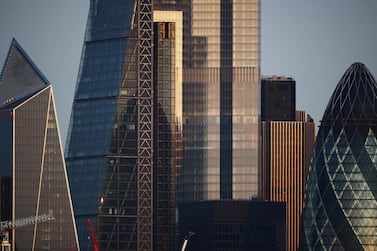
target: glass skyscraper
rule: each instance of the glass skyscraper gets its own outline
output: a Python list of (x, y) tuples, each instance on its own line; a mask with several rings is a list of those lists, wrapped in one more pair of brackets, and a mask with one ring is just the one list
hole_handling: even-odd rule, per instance
[(91, 0), (89, 13), (66, 147), (66, 159), (81, 247), (91, 246), (86, 225), (87, 218), (94, 223), (101, 250), (175, 250), (175, 204), (177, 200), (186, 201), (206, 199), (247, 199), (258, 195), (258, 113), (260, 21), (259, 12), (259, 0), (212, 1), (192, 0), (178, 1), (148, 0), (123, 1), (119, 0)]
[(318, 134), (314, 151), (311, 162), (305, 196), (303, 217), (305, 237), (305, 243), (307, 250), (377, 250), (377, 237), (376, 233), (377, 221), (377, 137), (377, 83), (364, 64), (360, 63), (355, 63), (350, 66), (342, 77), (333, 94), (324, 113)]
[(187, 201), (221, 199), (248, 199), (258, 195), (258, 105), (260, 61), (260, 0), (221, 0), (217, 1), (199, 0), (167, 1), (155, 1), (155, 8), (164, 9), (178, 9), (183, 10), (183, 114), (184, 149), (183, 166), (179, 177), (178, 196), (179, 201)]
[(66, 150), (66, 158), (81, 247), (86, 248), (91, 246), (86, 225), (88, 218), (94, 223), (100, 250), (175, 250), (175, 227), (176, 179), (182, 158), (182, 11), (161, 11), (153, 13), (152, 1), (116, 1), (91, 1), (79, 73), (73, 106)]
[(78, 245), (78, 240), (71, 198), (60, 136), (52, 87), (50, 83), (39, 70), (17, 42), (13, 39), (0, 79), (0, 183), (1, 187), (0, 200), (0, 221), (11, 221), (48, 214), (52, 214), (55, 220), (36, 224), (28, 224), (21, 228), (10, 229), (10, 240), (12, 244), (12, 250), (68, 250), (74, 247), (77, 251)]
[[(110, 194), (114, 199), (116, 204), (123, 203), (122, 199), (126, 196), (135, 198), (136, 194), (126, 194), (127, 187), (131, 185), (136, 190), (135, 177), (126, 177), (136, 166), (136, 120), (135, 106), (137, 102), (137, 55), (130, 46), (136, 48), (137, 35), (132, 32), (133, 13), (135, 5), (134, 1), (91, 1), (74, 99), (65, 152), (67, 167), (81, 248), (89, 246), (88, 233), (86, 222), (89, 218), (96, 225), (100, 214), (104, 214), (105, 208), (108, 215), (125, 215), (125, 212), (118, 212), (118, 206), (108, 208), (107, 203), (111, 203)], [(109, 217), (107, 221), (109, 222), (107, 233), (113, 233), (112, 225), (117, 229), (126, 227), (133, 228), (135, 218), (122, 217), (115, 225), (113, 218)], [(127, 90), (121, 89), (121, 83), (124, 76), (124, 70), (127, 60), (129, 69), (130, 86)], [(123, 155), (133, 156), (133, 158), (113, 158), (109, 156), (118, 154), (116, 146), (123, 143)], [(135, 139), (118, 143), (113, 136), (127, 133), (127, 137)], [(101, 240), (105, 238), (120, 240), (120, 235), (101, 237), (102, 230), (97, 227), (97, 232), (101, 247)], [(114, 191), (107, 192), (110, 188), (113, 168), (117, 173), (118, 182), (114, 182)], [(135, 200), (127, 207), (127, 213), (137, 214)], [(116, 120), (123, 120), (121, 124)], [(124, 94), (121, 99), (119, 94)]]

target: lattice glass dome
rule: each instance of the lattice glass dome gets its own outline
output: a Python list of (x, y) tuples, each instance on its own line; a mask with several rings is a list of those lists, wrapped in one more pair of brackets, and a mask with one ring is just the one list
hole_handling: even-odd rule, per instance
[(326, 108), (317, 137), (315, 149), (312, 156), (305, 198), (303, 218), (304, 224), (304, 244), (308, 250), (377, 250), (377, 138), (377, 83), (363, 63), (354, 63), (347, 70), (338, 84)]

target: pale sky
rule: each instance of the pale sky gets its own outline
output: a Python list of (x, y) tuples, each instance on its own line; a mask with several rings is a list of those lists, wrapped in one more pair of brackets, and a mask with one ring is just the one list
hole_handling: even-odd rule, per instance
[[(331, 95), (344, 72), (353, 62), (363, 62), (376, 78), (377, 76), (377, 0), (261, 0), (261, 75), (282, 75), (292, 77), (296, 80), (296, 109), (304, 110), (312, 116), (317, 124), (321, 119)], [(65, 144), (79, 65), (89, 5), (89, 0), (0, 0), (0, 66), (2, 67), (10, 45), (11, 40), (14, 36), (34, 62), (44, 74), (53, 84), (54, 93), (63, 145)]]

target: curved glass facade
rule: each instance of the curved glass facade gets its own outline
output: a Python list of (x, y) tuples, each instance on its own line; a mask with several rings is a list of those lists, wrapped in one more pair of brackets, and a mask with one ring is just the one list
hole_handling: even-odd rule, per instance
[(377, 137), (377, 83), (366, 67), (360, 63), (352, 64), (341, 79), (334, 92), (325, 111), (317, 137), (317, 141), (311, 162), (305, 199), (303, 216), (306, 248), (310, 250), (377, 250), (377, 237), (376, 233), (377, 221)]
[(177, 172), (181, 165), (182, 145), (182, 11), (153, 12), (151, 0), (136, 0), (132, 1), (116, 0), (91, 0), (82, 55), (67, 141), (66, 153), (68, 170), (81, 249), (91, 248), (92, 242), (88, 237), (87, 219), (91, 219), (95, 228), (100, 250), (175, 250), (175, 189)]
[[(119, 220), (115, 223), (119, 217), (117, 206), (112, 205), (114, 201), (104, 195), (104, 190), (107, 190), (112, 171), (114, 161), (111, 157), (113, 145), (113, 135), (118, 127), (118, 119), (126, 108), (123, 109), (122, 104), (127, 102), (120, 97), (122, 81), (124, 77), (124, 70), (127, 59), (126, 55), (129, 51), (128, 46), (133, 45), (132, 39), (134, 35), (130, 33), (135, 5), (135, 1), (105, 0), (101, 1), (90, 1), (90, 6), (81, 59), (66, 145), (65, 153), (68, 173), (80, 244), (82, 248), (89, 246), (91, 242), (88, 238), (87, 220), (91, 219), (96, 227), (97, 236), (101, 248), (104, 248), (103, 240), (112, 247), (119, 245), (119, 230), (115, 231), (109, 225), (116, 226), (117, 229), (124, 228), (128, 224), (134, 224), (136, 218)], [(124, 173), (135, 168), (127, 166), (129, 161), (124, 160), (121, 164), (117, 165), (119, 179), (124, 179)], [(116, 215), (107, 219), (107, 226), (99, 215)], [(125, 188), (121, 181), (110, 183), (117, 187), (122, 187), (123, 193)], [(105, 200), (101, 208), (98, 207), (102, 196)], [(106, 211), (108, 202), (111, 209)], [(128, 236), (122, 239), (129, 240)], [(131, 96), (135, 99), (130, 93), (127, 97)]]

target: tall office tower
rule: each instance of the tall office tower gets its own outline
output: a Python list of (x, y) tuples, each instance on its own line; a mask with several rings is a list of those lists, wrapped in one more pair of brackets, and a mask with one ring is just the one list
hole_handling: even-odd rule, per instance
[(154, 209), (154, 229), (156, 241), (154, 246), (154, 250), (176, 250), (175, 244), (176, 240), (176, 219), (175, 215), (176, 209), (176, 194), (177, 176), (182, 164), (182, 57), (182, 28), (183, 22), (182, 11), (159, 11), (157, 10), (153, 12), (154, 28), (154, 116), (155, 120), (154, 125), (154, 147), (155, 151), (154, 166), (156, 170), (154, 172)]
[(295, 80), (289, 77), (279, 76), (270, 76), (272, 77), (262, 78), (261, 83), (261, 120), (264, 121), (276, 120), (277, 121), (292, 121), (296, 120), (296, 99), (295, 88), (296, 84)]
[(258, 196), (258, 109), (260, 58), (260, 0), (220, 0), (216, 1), (200, 0), (166, 1), (160, 0), (155, 2), (155, 8), (163, 9), (176, 8), (183, 10), (183, 92), (184, 154), (182, 171), (179, 180), (179, 201), (223, 199), (248, 199), (254, 196)]
[(86, 225), (88, 218), (93, 222), (101, 250), (175, 250), (175, 189), (177, 173), (182, 161), (182, 11), (153, 12), (152, 0), (123, 1), (95, 0), (91, 1), (80, 67), (67, 140), (66, 158), (81, 247), (91, 246)]
[(376, 229), (377, 225), (377, 173), (376, 169), (377, 163), (376, 155), (377, 151), (377, 82), (365, 66), (360, 63), (354, 63), (347, 70), (336, 87), (323, 116), (310, 166), (307, 188), (305, 194), (303, 221), (304, 221), (305, 241), (307, 250), (377, 250), (377, 245)]
[(1, 188), (0, 201), (1, 207), (0, 216), (1, 220), (15, 220), (47, 214), (53, 214), (54, 221), (30, 224), (24, 221), (25, 227), (12, 229), (10, 234), (12, 245), (12, 250), (68, 250), (72, 247), (78, 247), (78, 241), (73, 211), (61, 142), (52, 87), (50, 83), (37, 68), (18, 43), (13, 39), (0, 79), (0, 180)]
[[(262, 93), (261, 106), (266, 108), (262, 110), (262, 117), (266, 120), (261, 122), (261, 133), (262, 137), (261, 152), (261, 197), (266, 200), (286, 202), (287, 216), (287, 243), (286, 250), (299, 250), (300, 245), (301, 227), (301, 221), (305, 183), (306, 179), (307, 171), (315, 139), (315, 125), (312, 121), (308, 120), (305, 112), (301, 111), (293, 112), (295, 109), (295, 94), (295, 82), (292, 78), (276, 77), (263, 79), (261, 89)], [(274, 113), (273, 108), (279, 109), (279, 113)], [(296, 112), (298, 119), (295, 119)]]

